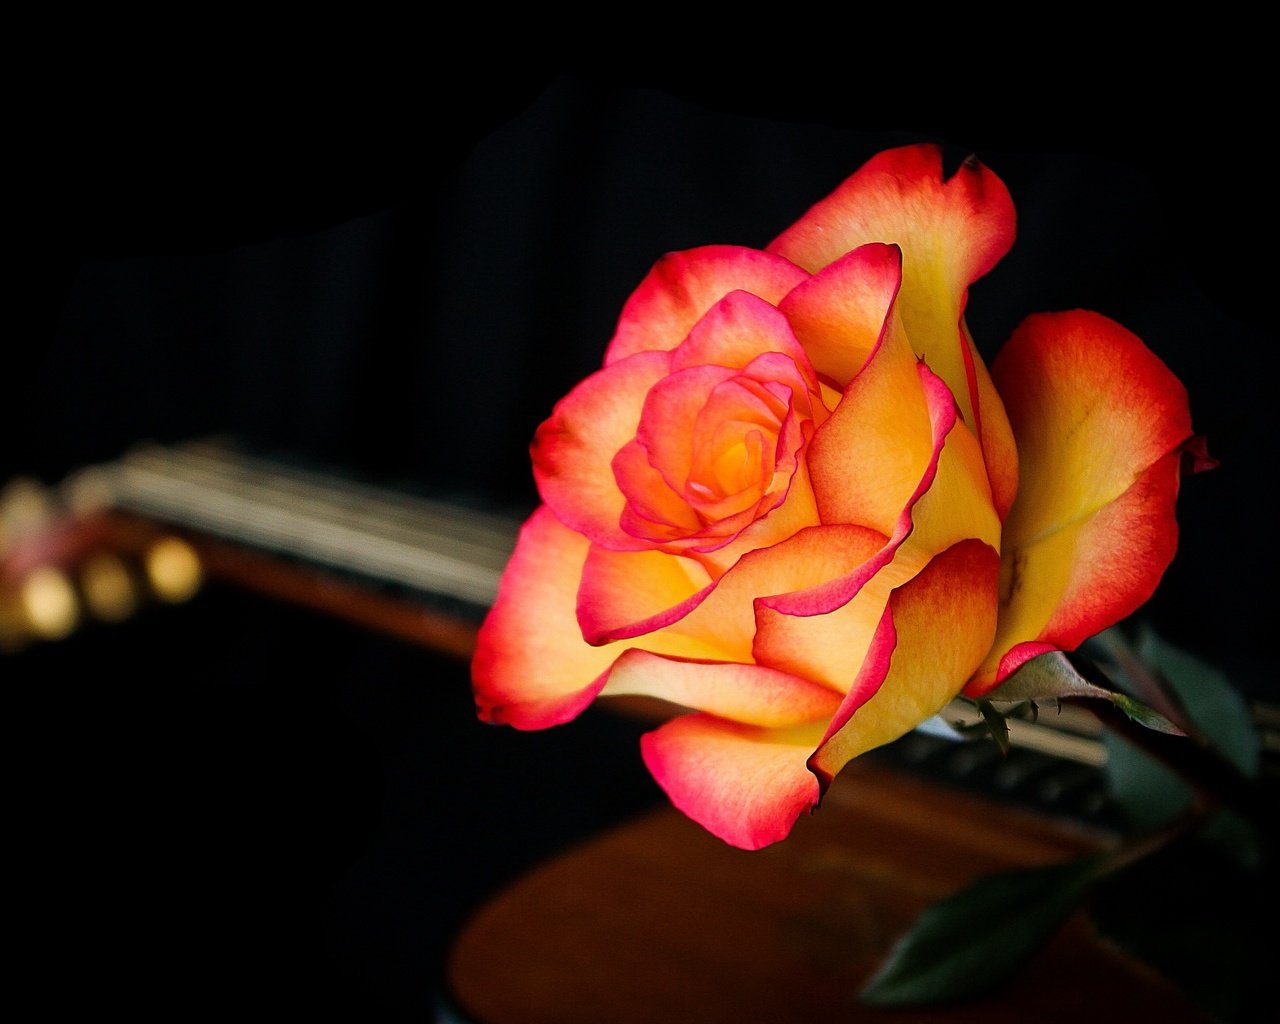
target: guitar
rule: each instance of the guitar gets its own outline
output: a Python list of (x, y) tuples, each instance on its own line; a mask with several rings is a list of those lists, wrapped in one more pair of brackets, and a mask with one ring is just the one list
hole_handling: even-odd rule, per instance
[(12, 481), (0, 499), (0, 643), (13, 652), (29, 643), (62, 638), (86, 620), (120, 621), (148, 601), (181, 602), (193, 595), (204, 577), (213, 577), (325, 612), (458, 657), (470, 657), (477, 625), (493, 597), (520, 523), (518, 517), (477, 511), (243, 453), (225, 443), (201, 440), (173, 447), (141, 444), (115, 462), (83, 468), (49, 491), (25, 480)]
[[(494, 598), (523, 517), (520, 513), (481, 510), (243, 451), (225, 440), (201, 439), (173, 446), (140, 444), (115, 461), (81, 469), (50, 490), (25, 480), (11, 481), (0, 496), (0, 651), (15, 652), (28, 644), (62, 638), (87, 619), (118, 623), (149, 602), (185, 602), (206, 576), (340, 618), (459, 659), (470, 659), (479, 623)], [(1094, 718), (1076, 709), (1033, 720), (1010, 719), (1010, 743), (1065, 762), (1096, 768), (1106, 759)], [(1256, 701), (1254, 711), (1268, 751), (1280, 747), (1280, 707)], [(977, 714), (969, 703), (955, 700), (939, 717), (964, 728), (977, 722)], [(661, 714), (651, 702), (621, 701), (638, 713)], [(922, 727), (923, 733), (939, 732), (934, 721)]]
[[(876, 936), (848, 934), (858, 953), (793, 1011), (851, 991), (883, 952), (883, 944), (923, 903), (981, 870), (1067, 857), (1106, 835), (1107, 811), (1099, 770), (1107, 754), (1091, 717), (1064, 710), (1010, 723), (1011, 752), (1001, 757), (993, 744), (955, 743), (929, 725), (850, 767), (849, 786), (834, 789), (821, 815), (799, 823), (795, 839), (759, 856), (723, 849), (668, 807), (556, 858), (486, 906), (458, 935), (447, 976), (459, 1020), (520, 1021), (522, 1009), (557, 993), (547, 1019), (571, 1020), (564, 1001), (577, 992), (559, 973), (555, 985), (543, 984), (543, 974), (592, 956), (591, 969), (572, 973), (590, 987), (633, 986), (638, 1020), (669, 983), (662, 940), (677, 923), (689, 946), (722, 950), (709, 961), (691, 959), (678, 981), (711, 1011), (729, 1012), (759, 988), (786, 993), (797, 979), (812, 984), (787, 952), (766, 955), (753, 937), (791, 912), (822, 914), (796, 941), (859, 925), (845, 905), (855, 896), (874, 917)], [(522, 516), (464, 507), (246, 453), (223, 441), (203, 440), (175, 446), (141, 445), (111, 463), (88, 467), (51, 489), (13, 480), (0, 502), (0, 639), (11, 653), (67, 637), (79, 624), (119, 622), (155, 603), (183, 603), (214, 579), (325, 613), (465, 662), (515, 540)], [(611, 916), (618, 891), (634, 886), (633, 867), (649, 872), (646, 892), (677, 901), (694, 878), (720, 900), (704, 914)], [(1152, 998), (1176, 1020), (1181, 1006), (1106, 958), (1075, 932), (1063, 948), (1116, 985), (1125, 1008)], [(591, 898), (600, 915), (559, 916), (555, 909), (566, 890)], [(1071, 992), (1048, 962), (1030, 979), (1058, 998)], [(1277, 721), (1274, 710), (1258, 705), (1258, 720), (1274, 753)], [(939, 717), (947, 723), (972, 721), (973, 709), (957, 701)], [(617, 702), (610, 706), (643, 718), (664, 713), (650, 704)], [(828, 864), (830, 849), (849, 851), (849, 863)], [(614, 930), (608, 943), (592, 930), (594, 920)], [(901, 871), (883, 875), (886, 855), (898, 859)], [(782, 910), (757, 896), (777, 890)], [(510, 984), (492, 984), (499, 963)], [(742, 990), (738, 1004), (722, 996)]]

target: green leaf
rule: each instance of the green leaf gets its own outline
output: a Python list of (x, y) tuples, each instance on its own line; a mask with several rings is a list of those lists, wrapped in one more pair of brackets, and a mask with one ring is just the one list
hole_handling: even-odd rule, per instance
[(1041, 701), (1049, 699), (1083, 698), (1108, 700), (1138, 723), (1157, 731), (1177, 735), (1185, 734), (1166, 717), (1144, 703), (1125, 693), (1096, 666), (1079, 656), (1053, 651), (1030, 659), (984, 699), (991, 701)]
[(1083, 898), (1103, 867), (1099, 857), (1087, 857), (1066, 863), (988, 876), (923, 911), (911, 929), (894, 946), (884, 963), (862, 990), (859, 997), (868, 1004), (887, 1007), (934, 1005), (982, 993), (1002, 982), (1024, 964), (1056, 932)]
[(1129, 696), (1118, 692), (1112, 695), (1112, 702), (1131, 719), (1152, 730), (1172, 735), (1185, 736), (1185, 732), (1153, 709)]
[(977, 706), (989, 731), (992, 738), (1004, 756), (1008, 756), (1010, 746), (1008, 725), (1005, 716), (998, 711), (986, 700), (977, 700)]
[(1085, 642), (1083, 650), (1099, 652), (1101, 658), (1108, 666), (1108, 670), (1114, 680), (1126, 693), (1176, 725), (1185, 733), (1190, 724), (1180, 704), (1169, 691), (1169, 687), (1150, 666), (1146, 664), (1135, 650), (1120, 627), (1116, 626), (1101, 632)]
[(1140, 830), (1150, 830), (1169, 823), (1192, 808), (1193, 796), (1190, 787), (1174, 772), (1130, 743), (1108, 731), (1101, 737), (1107, 756), (1104, 768), (1104, 776), (1108, 790), (1116, 800), (1127, 820)]
[(1192, 722), (1209, 746), (1247, 777), (1258, 777), (1261, 749), (1260, 735), (1243, 695), (1222, 672), (1185, 651), (1170, 644), (1148, 628), (1138, 637), (1137, 652), (1142, 661), (1154, 668), (1168, 685)]

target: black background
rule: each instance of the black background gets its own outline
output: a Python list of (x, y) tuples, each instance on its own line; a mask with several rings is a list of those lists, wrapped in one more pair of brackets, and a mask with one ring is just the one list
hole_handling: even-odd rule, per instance
[[(1189, 387), (1193, 418), (1222, 467), (1183, 482), (1180, 553), (1143, 617), (1180, 644), (1226, 667), (1251, 696), (1280, 698), (1261, 658), (1273, 607), (1252, 588), (1274, 572), (1270, 379), (1276, 205), (1270, 156), (1243, 120), (1190, 86), (1119, 91), (1088, 102), (1071, 90), (1035, 98), (1036, 118), (982, 103), (961, 86), (915, 104), (851, 79), (815, 92), (805, 81), (554, 70), (494, 81), (417, 71), (368, 80), (335, 63), (259, 88), (202, 87), (158, 73), (84, 75), (38, 115), (14, 158), (26, 175), (11, 200), (29, 234), (20, 232), (0, 471), (54, 482), (78, 466), (119, 456), (133, 442), (226, 433), (252, 446), (502, 509), (532, 508), (527, 442), (556, 399), (598, 363), (621, 304), (657, 256), (710, 241), (762, 246), (878, 149), (923, 138), (944, 143), (953, 161), (975, 151), (1009, 186), (1020, 216), (1014, 251), (971, 291), (968, 321), (987, 359), (1026, 313), (1080, 306), (1108, 313), (1141, 335)], [(660, 799), (635, 750), (636, 726), (594, 712), (575, 725), (535, 735), (488, 728), (474, 721), (465, 665), (256, 597), (211, 586), (186, 607), (153, 610), (122, 627), (98, 627), (4, 660), (17, 966), (49, 1008), (111, 1005), (146, 1020), (252, 1008), (360, 1020), (428, 1019), (449, 937), (487, 893), (555, 850)]]

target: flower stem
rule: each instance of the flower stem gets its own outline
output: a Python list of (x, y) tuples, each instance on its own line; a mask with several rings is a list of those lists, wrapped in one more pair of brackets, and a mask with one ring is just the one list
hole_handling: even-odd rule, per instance
[(1110, 702), (1067, 697), (1061, 701), (1086, 709), (1106, 728), (1172, 770), (1190, 786), (1199, 802), (1209, 807), (1222, 806), (1236, 812), (1254, 825), (1260, 837), (1272, 851), (1280, 847), (1280, 800), (1259, 781), (1243, 774), (1232, 764), (1190, 738), (1170, 735), (1150, 729), (1136, 722)]

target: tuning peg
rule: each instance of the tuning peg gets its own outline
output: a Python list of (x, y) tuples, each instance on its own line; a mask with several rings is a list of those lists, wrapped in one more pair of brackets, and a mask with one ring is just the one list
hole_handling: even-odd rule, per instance
[(122, 559), (113, 553), (99, 552), (88, 559), (79, 572), (79, 586), (87, 609), (94, 618), (108, 622), (121, 622), (134, 613), (139, 603), (138, 583)]
[(156, 541), (146, 552), (144, 560), (145, 569), (151, 590), (158, 599), (171, 603), (183, 602), (193, 596), (202, 583), (203, 573), (199, 557), (193, 547), (181, 538), (170, 536)]
[(74, 586), (63, 572), (51, 566), (36, 568), (23, 582), (18, 595), (20, 612), (28, 633), (35, 639), (52, 640), (64, 638), (74, 630), (80, 619), (79, 603)]

